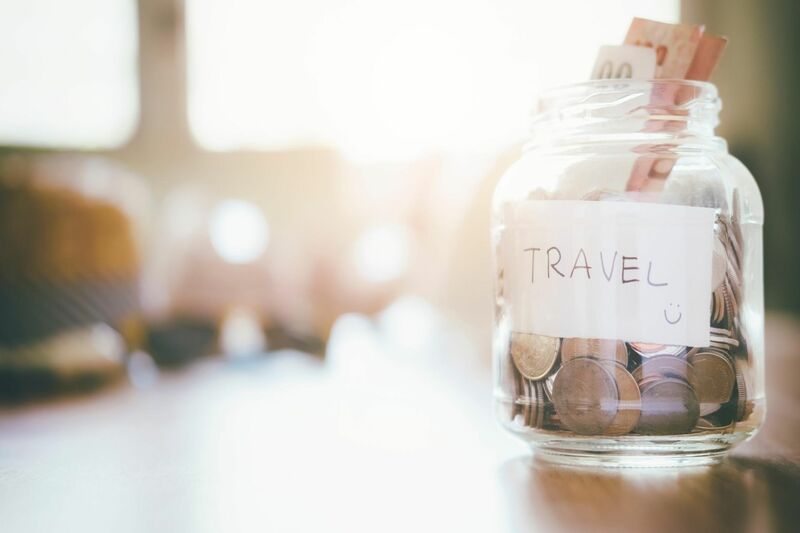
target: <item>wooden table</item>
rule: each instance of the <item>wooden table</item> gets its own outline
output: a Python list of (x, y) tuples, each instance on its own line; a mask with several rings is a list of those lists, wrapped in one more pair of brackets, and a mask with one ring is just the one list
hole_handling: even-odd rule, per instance
[(800, 361), (796, 353), (800, 340), (796, 321), (774, 316), (768, 323), (768, 416), (763, 430), (722, 465), (703, 469), (597, 471), (549, 467), (532, 460), (527, 449), (497, 428), (492, 418), (488, 372), (472, 359), (459, 357), (457, 346), (425, 341), (425, 349), (393, 345), (364, 319), (352, 318), (348, 334), (335, 338), (326, 362), (302, 354), (282, 352), (242, 361), (209, 360), (179, 374), (163, 376), (157, 386), (143, 391), (122, 386), (87, 398), (0, 411), (0, 528), (1, 532), (252, 531), (481, 531), (797, 531), (800, 526)]

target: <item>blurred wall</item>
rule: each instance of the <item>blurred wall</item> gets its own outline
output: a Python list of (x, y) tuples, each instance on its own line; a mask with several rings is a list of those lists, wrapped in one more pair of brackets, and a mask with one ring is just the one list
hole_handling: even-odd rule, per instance
[(720, 0), (682, 0), (681, 18), (684, 22), (705, 23), (707, 30), (730, 37), (729, 45), (713, 78), (719, 89), (724, 103), (718, 133), (728, 140), (731, 153), (740, 159), (752, 172), (760, 185), (765, 205), (765, 278), (767, 307), (800, 312), (800, 210), (796, 204), (800, 199), (800, 181), (796, 173), (800, 165), (800, 150), (796, 144), (800, 134), (800, 110), (796, 96), (800, 81), (800, 34), (797, 25), (800, 20), (800, 3), (795, 0), (726, 1)]

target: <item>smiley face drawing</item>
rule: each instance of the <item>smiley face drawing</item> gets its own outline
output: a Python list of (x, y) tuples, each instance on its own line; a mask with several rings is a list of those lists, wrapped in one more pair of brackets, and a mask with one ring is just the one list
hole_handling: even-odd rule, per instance
[(680, 310), (680, 304), (673, 304), (671, 301), (668, 306), (664, 310), (664, 316), (667, 323), (671, 325), (677, 324), (682, 318), (682, 313)]

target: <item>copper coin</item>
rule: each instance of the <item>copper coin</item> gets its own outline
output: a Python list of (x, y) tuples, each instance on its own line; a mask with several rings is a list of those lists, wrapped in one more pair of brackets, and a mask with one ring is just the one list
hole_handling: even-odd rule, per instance
[(615, 362), (611, 369), (613, 373), (618, 391), (619, 399), (618, 412), (607, 428), (605, 429), (604, 434), (614, 436), (624, 435), (631, 432), (636, 426), (640, 417), (641, 399), (640, 390), (636, 381), (623, 365)]
[(735, 384), (736, 377), (733, 365), (727, 357), (716, 352), (704, 351), (692, 355), (687, 359), (694, 371), (693, 387), (701, 404), (722, 404), (729, 400)]
[(648, 358), (660, 355), (669, 355), (676, 356), (682, 354), (685, 350), (685, 346), (680, 346), (657, 344), (636, 342), (632, 342), (628, 344), (635, 352), (644, 358)]
[(699, 405), (695, 394), (690, 385), (681, 379), (667, 378), (653, 383), (641, 390), (641, 413), (637, 429), (638, 433), (654, 435), (671, 435), (688, 433), (694, 428), (699, 416)]
[(592, 358), (580, 357), (567, 362), (560, 369), (555, 379), (553, 387), (553, 404), (564, 426), (576, 433), (586, 435), (601, 435), (613, 420), (618, 412), (619, 395), (613, 374), (605, 368), (602, 362)]
[(628, 361), (627, 349), (624, 342), (618, 340), (575, 338), (566, 338), (562, 340), (561, 351), (561, 356), (562, 364), (577, 357), (589, 356), (599, 359), (614, 360), (623, 365), (627, 365)]
[(511, 336), (511, 343), (510, 350), (513, 361), (521, 374), (529, 379), (538, 380), (546, 376), (554, 366), (558, 356), (560, 340), (556, 337), (552, 337), (525, 333), (514, 332)]

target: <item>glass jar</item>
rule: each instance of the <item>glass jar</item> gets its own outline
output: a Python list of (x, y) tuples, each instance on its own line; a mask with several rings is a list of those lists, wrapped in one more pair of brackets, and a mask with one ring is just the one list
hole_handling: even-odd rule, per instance
[(530, 444), (542, 459), (573, 464), (641, 465), (705, 464), (721, 457), (730, 447), (754, 434), (764, 418), (763, 338), (762, 203), (756, 182), (746, 168), (727, 152), (726, 142), (713, 134), (721, 104), (715, 87), (708, 83), (678, 80), (600, 80), (554, 89), (542, 95), (532, 123), (532, 137), (522, 156), (500, 180), (494, 192), (492, 232), (496, 281), (493, 338), (496, 414), (504, 427)]

